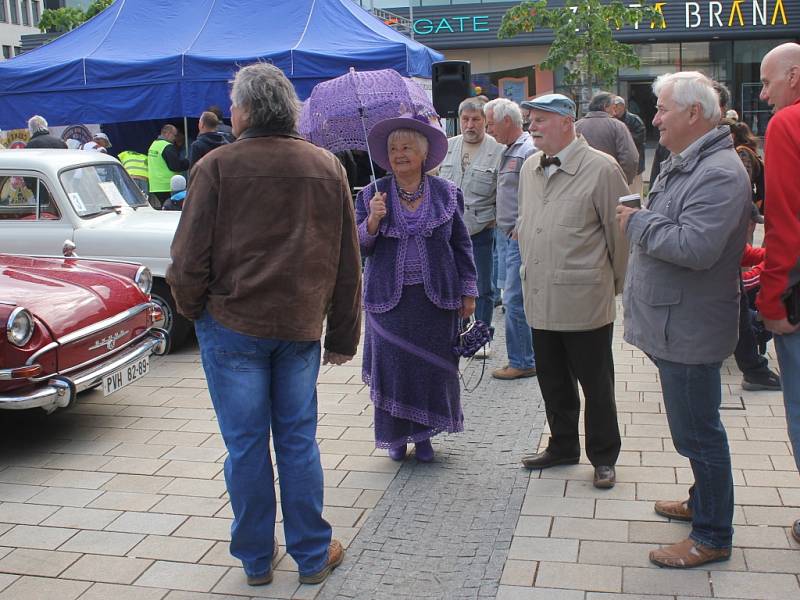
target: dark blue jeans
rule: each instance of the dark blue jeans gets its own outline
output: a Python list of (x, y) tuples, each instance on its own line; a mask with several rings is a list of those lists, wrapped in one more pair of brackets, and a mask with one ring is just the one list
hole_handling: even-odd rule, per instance
[(296, 342), (259, 338), (238, 333), (221, 325), (206, 312), (194, 323), (212, 401), (227, 450), (224, 472), (234, 517), (231, 529), (230, 553), (241, 560), (246, 573), (251, 576), (265, 575), (271, 568), (276, 511), (274, 475), (269, 446), (271, 431), (276, 454), (287, 551), (297, 563), (300, 575), (311, 575), (325, 567), (332, 528), (322, 517), (323, 503), (323, 474), (316, 438), (317, 408), (316, 382), (320, 364), (320, 342)]
[(476, 302), (475, 318), (482, 321), (491, 327), (492, 316), (494, 309), (494, 300), (492, 291), (493, 265), (494, 228), (487, 228), (471, 237), (473, 248), (473, 256), (477, 271), (477, 284), (479, 296)]
[(721, 390), (720, 363), (692, 365), (673, 362), (652, 357), (659, 371), (664, 402), (673, 443), (678, 453), (689, 459), (695, 481), (690, 491), (689, 503), (693, 511), (691, 538), (695, 541), (714, 548), (731, 548), (733, 532), (732, 524), (734, 508), (733, 481), (730, 453), (725, 429), (720, 419)]

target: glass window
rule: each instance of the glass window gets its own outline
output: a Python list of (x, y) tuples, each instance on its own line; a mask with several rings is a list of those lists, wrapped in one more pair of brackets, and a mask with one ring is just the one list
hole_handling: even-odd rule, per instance
[(0, 220), (59, 220), (60, 216), (58, 209), (44, 183), (39, 178), (17, 175), (0, 176)]
[(772, 112), (768, 104), (760, 100), (759, 96), (762, 87), (760, 81), (760, 64), (762, 59), (767, 52), (779, 44), (792, 41), (788, 39), (772, 39), (770, 40), (736, 40), (733, 44), (734, 77), (738, 85), (738, 89), (732, 90), (733, 106), (739, 113), (740, 119), (748, 124), (755, 135), (763, 137)]
[(3, 45), (2, 48), (3, 52), (3, 56), (5, 59), (9, 59), (12, 57), (11, 46)]
[(29, 0), (22, 0), (21, 6), (22, 20), (22, 25), (30, 26), (30, 8), (29, 4), (30, 4)]
[(12, 24), (19, 24), (19, 19), (18, 0), (10, 0), (9, 2), (11, 21)]
[(146, 199), (127, 173), (120, 164), (104, 163), (75, 168), (63, 172), (60, 176), (60, 180), (77, 215), (82, 218), (92, 218), (104, 214), (117, 211), (125, 204), (136, 207), (147, 205)]
[(5, 4), (5, 0), (0, 0), (0, 22), (7, 22), (7, 14)]
[(32, 4), (33, 10), (33, 25), (38, 27), (41, 17), (41, 11), (40, 2), (37, 0), (33, 0)]
[(15, 56), (18, 56), (22, 54), (22, 48), (18, 46), (14, 46)]
[(699, 71), (717, 81), (724, 82), (729, 81), (732, 50), (732, 44), (728, 41), (711, 41), (707, 42), (685, 42), (681, 44), (681, 69), (687, 71)]

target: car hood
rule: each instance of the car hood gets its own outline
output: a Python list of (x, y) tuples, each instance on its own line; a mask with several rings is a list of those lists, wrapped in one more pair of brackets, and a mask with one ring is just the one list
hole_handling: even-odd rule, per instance
[(70, 332), (119, 313), (147, 300), (131, 279), (81, 264), (80, 260), (66, 259), (34, 258), (0, 255), (0, 301), (26, 308), (48, 327), (54, 337), (58, 338)]
[(120, 214), (113, 213), (85, 221), (75, 234), (75, 241), (78, 246), (76, 251), (78, 255), (105, 256), (124, 256), (169, 257), (169, 248), (180, 218), (180, 212), (172, 211), (156, 211), (148, 206), (134, 210), (126, 207)]

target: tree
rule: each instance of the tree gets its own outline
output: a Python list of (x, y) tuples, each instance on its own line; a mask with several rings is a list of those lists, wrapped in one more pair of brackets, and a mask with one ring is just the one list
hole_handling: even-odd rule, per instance
[(639, 67), (639, 60), (631, 45), (616, 41), (613, 37), (613, 30), (638, 23), (644, 27), (664, 27), (663, 14), (643, 0), (640, 8), (628, 8), (619, 0), (613, 0), (608, 4), (601, 4), (600, 0), (565, 0), (565, 7), (547, 8), (547, 0), (526, 1), (508, 10), (503, 17), (498, 38), (510, 38), (524, 32), (531, 32), (538, 28), (548, 28), (553, 30), (554, 38), (542, 67), (553, 71), (563, 65), (566, 69), (565, 82), (571, 85), (579, 84), (582, 102), (587, 102), (593, 86), (607, 86), (612, 83), (620, 67)]
[(61, 32), (65, 32), (70, 31), (104, 10), (114, 2), (114, 0), (94, 0), (90, 5), (85, 12), (76, 7), (64, 7), (57, 9), (47, 9), (43, 11), (39, 24), (40, 31), (44, 33)]

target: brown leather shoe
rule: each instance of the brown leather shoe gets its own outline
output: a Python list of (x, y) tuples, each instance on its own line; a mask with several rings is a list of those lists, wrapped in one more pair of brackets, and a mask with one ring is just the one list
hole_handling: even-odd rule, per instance
[(258, 576), (253, 576), (247, 575), (247, 584), (251, 586), (257, 586), (266, 585), (272, 582), (274, 569), (277, 565), (279, 553), (279, 542), (276, 536), (274, 539), (274, 543), (273, 554), (271, 562), (271, 570), (264, 575)]
[(729, 560), (731, 553), (731, 548), (714, 548), (700, 544), (689, 538), (681, 542), (649, 552), (649, 560), (660, 567), (675, 568), (692, 568), (709, 563)]
[(609, 489), (614, 487), (616, 481), (615, 466), (596, 466), (594, 469), (593, 485), (597, 488), (602, 489)]
[(683, 501), (657, 501), (654, 506), (654, 509), (656, 513), (667, 518), (680, 521), (686, 521), (691, 522), (693, 517), (693, 512), (688, 503), (688, 499)]
[(300, 583), (307, 584), (317, 584), (321, 583), (329, 576), (331, 572), (343, 562), (345, 551), (342, 545), (338, 540), (334, 539), (330, 544), (328, 554), (328, 560), (324, 568), (316, 573), (309, 575), (300, 575), (299, 578)]
[(492, 377), (501, 380), (513, 380), (523, 378), (535, 377), (537, 374), (536, 368), (518, 369), (507, 365), (503, 367), (496, 369), (492, 372)]

